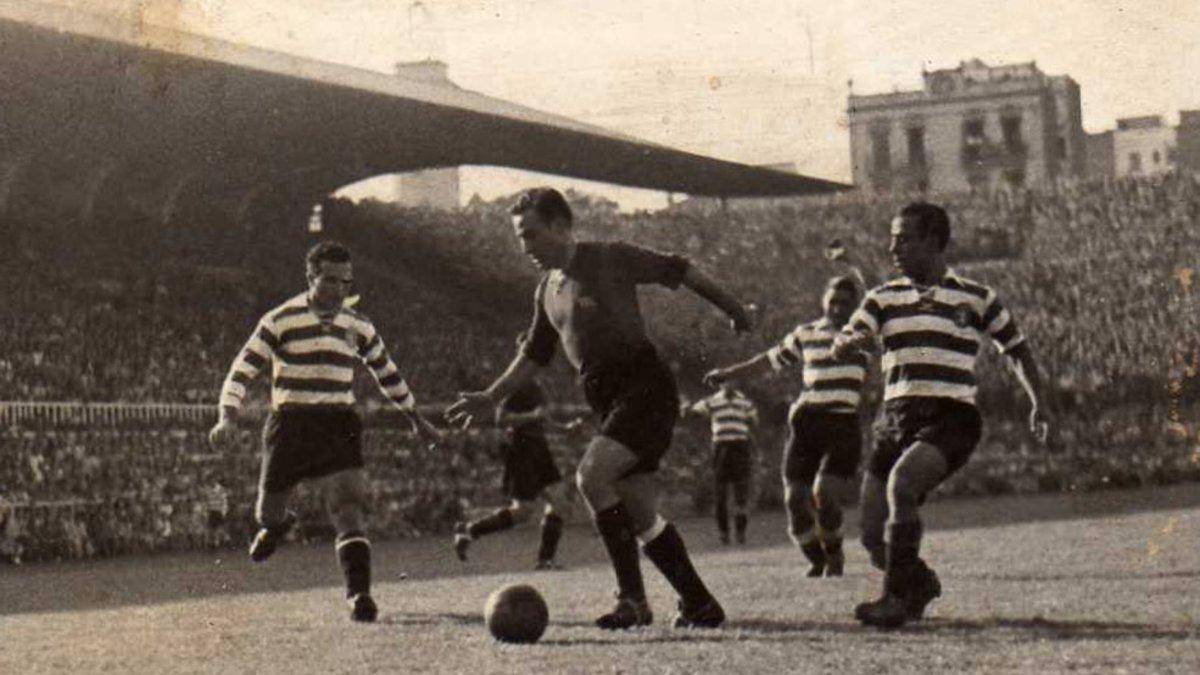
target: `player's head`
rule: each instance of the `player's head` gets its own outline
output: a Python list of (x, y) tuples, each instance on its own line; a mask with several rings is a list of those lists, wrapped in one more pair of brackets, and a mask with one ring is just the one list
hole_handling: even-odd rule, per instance
[(318, 307), (326, 309), (339, 308), (351, 292), (353, 285), (353, 274), (350, 251), (338, 242), (326, 241), (317, 244), (310, 249), (306, 256), (306, 275), (312, 300)]
[(845, 325), (858, 305), (860, 298), (860, 292), (858, 286), (853, 279), (843, 276), (837, 276), (829, 280), (822, 298), (822, 306), (825, 317), (838, 327)]
[(941, 261), (950, 239), (950, 227), (947, 212), (940, 206), (923, 202), (915, 202), (903, 207), (891, 223), (891, 241), (890, 248), (894, 264), (907, 276), (923, 276), (936, 263)]
[(520, 242), (523, 251), (539, 268), (546, 269), (562, 268), (567, 264), (571, 249), (573, 216), (570, 208), (562, 194), (555, 189), (542, 187), (530, 189), (522, 194), (509, 210), (515, 234)]

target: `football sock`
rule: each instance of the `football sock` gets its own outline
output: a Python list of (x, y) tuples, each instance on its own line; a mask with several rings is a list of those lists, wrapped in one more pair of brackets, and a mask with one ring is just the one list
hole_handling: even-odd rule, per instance
[(594, 519), (595, 526), (601, 537), (613, 567), (621, 596), (642, 599), (646, 596), (640, 566), (638, 550), (631, 518), (623, 503), (617, 503), (596, 513)]
[(817, 512), (817, 533), (822, 542), (826, 552), (831, 554), (842, 551), (842, 536), (841, 529), (844, 518), (842, 509), (837, 504), (821, 505)]
[(556, 554), (559, 541), (563, 532), (564, 524), (562, 517), (555, 513), (545, 514), (541, 524), (541, 540), (537, 559), (541, 561), (553, 560)]
[(338, 536), (335, 543), (335, 547), (345, 580), (348, 598), (361, 594), (369, 594), (371, 578), (371, 544), (362, 531), (355, 530), (343, 533)]
[(492, 533), (512, 528), (514, 525), (514, 521), (511, 511), (507, 508), (502, 508), (470, 524), (467, 529), (468, 534), (472, 539)]
[(902, 596), (906, 593), (912, 570), (917, 567), (919, 559), (919, 550), (922, 533), (922, 524), (918, 521), (913, 522), (889, 523), (887, 527), (888, 533), (886, 570), (885, 575), (885, 592)]
[(641, 535), (643, 539), (643, 550), (680, 596), (687, 607), (700, 607), (712, 600), (712, 596), (692, 564), (683, 540), (674, 526), (659, 516), (653, 526)]

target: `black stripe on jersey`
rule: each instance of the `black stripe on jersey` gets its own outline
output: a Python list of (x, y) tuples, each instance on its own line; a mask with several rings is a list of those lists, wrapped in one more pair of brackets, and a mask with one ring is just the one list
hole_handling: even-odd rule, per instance
[(308, 306), (306, 305), (299, 305), (283, 307), (276, 312), (272, 318), (275, 321), (289, 317), (307, 313), (310, 311)]
[(259, 339), (263, 342), (274, 352), (278, 352), (281, 344), (279, 338), (265, 326), (264, 326), (259, 329), (258, 335)]
[(883, 341), (885, 350), (892, 351), (912, 347), (919, 347), (943, 349), (960, 353), (971, 356), (976, 356), (978, 349), (978, 344), (975, 340), (961, 338), (937, 331), (910, 331), (886, 336)]
[(337, 367), (346, 367), (353, 368), (356, 363), (356, 359), (347, 355), (337, 352), (325, 350), (313, 351), (315, 352), (286, 354), (281, 356), (281, 360), (292, 365), (325, 365)]
[(809, 390), (816, 391), (846, 390), (850, 393), (857, 394), (859, 389), (862, 385), (862, 381), (852, 378), (837, 378), (839, 379), (818, 380), (808, 387)]
[(281, 376), (275, 379), (275, 387), (281, 389), (287, 389), (295, 391), (326, 392), (345, 392), (350, 391), (352, 383), (320, 378), (298, 378)]
[(1018, 331), (1015, 322), (1011, 321), (994, 335), (994, 339), (1002, 345), (1007, 345), (1016, 336)]
[(249, 375), (239, 370), (232, 373), (231, 380), (244, 386), (249, 386), (251, 379)]
[(800, 341), (801, 345), (806, 348), (813, 348), (830, 347), (833, 342), (832, 336), (827, 338), (823, 338), (804, 340)]
[(914, 290), (914, 287), (910, 284), (901, 282), (901, 283), (890, 284), (880, 287), (873, 292), (877, 295), (882, 295), (890, 293), (899, 293)]
[[(934, 316), (948, 320), (957, 324), (956, 320), (958, 312), (957, 306), (935, 301), (929, 300), (924, 302), (890, 306), (884, 309), (885, 321), (922, 316)], [(978, 316), (972, 309), (971, 314), (971, 326), (980, 330), (987, 324), (980, 325)]]
[(338, 326), (333, 326), (332, 329), (327, 331), (321, 324), (299, 327), (286, 330), (281, 333), (280, 338), (282, 342), (287, 342), (327, 336), (334, 337), (341, 339), (346, 335), (346, 330), (357, 336), (357, 332), (350, 328)]
[(922, 380), (952, 384), (975, 385), (975, 378), (972, 372), (952, 367), (933, 364), (913, 363), (915, 364), (903, 364), (894, 366), (887, 371), (886, 382), (890, 385), (902, 381)]
[(950, 288), (963, 291), (982, 299), (986, 299), (988, 295), (988, 288), (957, 278), (948, 278), (940, 285), (945, 288)]
[(398, 371), (379, 379), (379, 384), (385, 388), (389, 388), (398, 385), (403, 379)]
[(374, 350), (378, 343), (382, 341), (380, 336), (377, 332), (370, 341), (360, 347), (360, 354), (364, 356)]
[(882, 313), (881, 307), (874, 298), (868, 297), (862, 304), (861, 309), (865, 311), (875, 319), (877, 323), (882, 323), (881, 319)]
[(244, 359), (247, 364), (259, 370), (266, 366), (267, 362), (266, 358), (253, 351), (247, 350), (244, 354)]
[(782, 349), (778, 351), (779, 360), (785, 364), (792, 365), (799, 362), (799, 358), (795, 356), (789, 351), (785, 349)]
[(993, 321), (999, 316), (1002, 311), (1002, 308), (998, 302), (993, 302), (986, 309), (983, 319), (983, 326), (990, 326)]
[(375, 359), (367, 362), (367, 365), (374, 370), (379, 370), (385, 367), (389, 359), (389, 354), (385, 350), (380, 352), (380, 355)]
[(826, 358), (822, 358), (816, 359), (806, 364), (806, 368), (813, 370), (817, 370), (857, 365), (865, 367), (868, 365), (868, 360), (866, 355), (860, 351), (856, 352), (852, 352), (842, 359)]

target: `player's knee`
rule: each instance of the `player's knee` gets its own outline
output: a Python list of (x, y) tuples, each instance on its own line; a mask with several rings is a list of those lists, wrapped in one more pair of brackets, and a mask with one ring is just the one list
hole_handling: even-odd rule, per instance
[(921, 500), (921, 494), (914, 483), (911, 477), (901, 470), (894, 470), (890, 476), (887, 485), (887, 496), (893, 512), (899, 509), (914, 509), (918, 507)]
[(507, 508), (514, 523), (519, 524), (527, 522), (531, 517), (533, 513), (533, 505), (528, 501), (516, 500)]

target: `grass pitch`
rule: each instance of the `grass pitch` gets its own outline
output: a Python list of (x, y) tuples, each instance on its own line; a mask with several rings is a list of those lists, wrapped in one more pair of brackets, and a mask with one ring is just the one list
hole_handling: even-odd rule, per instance
[[(568, 571), (530, 572), (537, 534), (532, 528), (485, 538), (474, 545), (470, 564), (459, 564), (443, 538), (387, 543), (376, 547), (376, 592), (382, 618), (375, 626), (349, 623), (331, 545), (285, 547), (266, 566), (253, 566), (240, 551), (0, 568), (0, 672), (234, 672), (241, 673), (436, 672), (469, 673), (587, 672), (766, 673), (803, 672), (1200, 672), (1200, 486), (1190, 485), (1155, 491), (942, 501), (927, 507), (926, 557), (941, 573), (945, 595), (931, 606), (928, 620), (891, 633), (861, 627), (850, 616), (854, 603), (875, 596), (881, 581), (858, 544), (848, 543), (847, 575), (836, 580), (807, 580), (799, 555), (785, 540), (782, 513), (757, 514), (752, 521), (750, 547), (720, 547), (706, 518), (680, 523), (698, 566), (731, 617), (727, 628), (714, 631), (676, 631), (667, 626), (674, 596), (652, 566), (644, 567), (657, 623), (645, 629), (610, 634), (591, 627), (593, 616), (607, 607), (613, 583), (600, 543), (585, 526), (569, 528), (561, 546)], [(518, 581), (539, 587), (550, 607), (551, 623), (540, 643), (522, 647), (493, 642), (482, 623), (483, 601), (497, 586)]]

